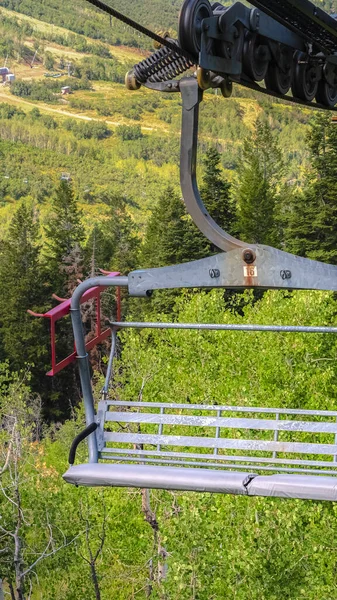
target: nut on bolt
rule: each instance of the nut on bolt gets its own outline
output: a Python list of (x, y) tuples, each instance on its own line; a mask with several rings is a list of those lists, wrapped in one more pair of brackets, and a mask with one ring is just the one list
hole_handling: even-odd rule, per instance
[(252, 249), (248, 248), (244, 250), (243, 249), (242, 257), (243, 255), (243, 259), (246, 263), (247, 264), (251, 264), (255, 261), (256, 257), (256, 255), (254, 251)]
[(141, 84), (136, 80), (134, 70), (132, 69), (126, 73), (125, 80), (125, 84), (127, 89), (130, 90), (138, 90), (141, 86)]

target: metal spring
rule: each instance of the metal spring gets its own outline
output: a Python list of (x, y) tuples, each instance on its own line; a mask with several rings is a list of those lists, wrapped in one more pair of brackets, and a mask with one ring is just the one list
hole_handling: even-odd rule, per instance
[[(161, 47), (150, 56), (134, 66), (135, 79), (140, 83), (145, 83), (146, 81), (155, 82), (159, 82), (169, 80), (177, 76), (192, 67), (193, 63), (184, 57), (176, 54), (166, 47)], [(177, 40), (169, 40), (177, 44)]]

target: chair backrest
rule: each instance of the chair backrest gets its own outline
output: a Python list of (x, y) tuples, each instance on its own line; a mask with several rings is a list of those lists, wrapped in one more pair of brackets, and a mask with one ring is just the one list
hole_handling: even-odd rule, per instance
[(326, 411), (188, 404), (149, 402), (106, 401), (99, 402), (97, 420), (99, 425), (97, 432), (99, 455), (102, 460), (203, 467), (226, 469), (280, 472), (297, 472), (329, 475), (337, 475), (337, 411)]

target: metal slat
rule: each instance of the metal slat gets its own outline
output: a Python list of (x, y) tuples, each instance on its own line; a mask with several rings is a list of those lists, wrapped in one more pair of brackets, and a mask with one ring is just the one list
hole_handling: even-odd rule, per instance
[(152, 424), (183, 426), (192, 426), (256, 430), (277, 431), (300, 432), (325, 433), (337, 434), (337, 423), (329, 423), (302, 421), (273, 420), (248, 418), (233, 418), (185, 415), (175, 415), (132, 412), (107, 412), (106, 417), (107, 421), (114, 422)]
[(187, 436), (178, 436), (151, 434), (129, 434), (110, 432), (105, 432), (104, 437), (106, 442), (158, 445), (159, 444), (167, 446), (183, 446), (213, 448), (222, 448), (255, 451), (274, 451), (284, 453), (326, 454), (332, 455), (337, 453), (337, 445), (333, 444), (323, 444), (288, 442), (280, 442), (256, 440), (244, 440), (221, 438), (218, 439)]
[(134, 328), (143, 329), (147, 328), (154, 329), (191, 330), (207, 330), (230, 331), (241, 331), (282, 332), (289, 333), (293, 332), (300, 333), (337, 333), (337, 327), (303, 326), (296, 326), (241, 324), (224, 324), (194, 323), (179, 323), (157, 322), (111, 322), (110, 325), (114, 327), (123, 328)]
[[(318, 467), (327, 467), (334, 468), (334, 461), (327, 461), (300, 459), (289, 459), (271, 458), (248, 456), (233, 455), (217, 454), (216, 456), (213, 454), (170, 451), (142, 450), (129, 449), (114, 447), (105, 447), (102, 453), (113, 454), (121, 454), (146, 456), (167, 457), (189, 459), (216, 460), (219, 462), (225, 460), (227, 461), (240, 462), (248, 461), (252, 463), (266, 463), (270, 465), (275, 465), (275, 469), (279, 465), (300, 465)], [(336, 467), (336, 474), (337, 472), (337, 465)]]
[(337, 418), (337, 411), (321, 410), (297, 409), (253, 407), (243, 406), (219, 405), (189, 404), (183, 404), (168, 402), (150, 402), (128, 401), (107, 401), (107, 406), (133, 407), (152, 408), (178, 409), (195, 410), (219, 411), (220, 410), (224, 412), (241, 412), (273, 414), (300, 415), (322, 416), (329, 417), (329, 416)]
[[(128, 462), (134, 462), (162, 464), (186, 466), (207, 467), (217, 467), (225, 470), (227, 469), (234, 470), (232, 468), (246, 470), (256, 470), (256, 469), (265, 471), (299, 473), (307, 473), (321, 475), (332, 475), (337, 476), (337, 471), (320, 470), (295, 468), (284, 468), (280, 467), (276, 468), (271, 466), (257, 466), (247, 464), (245, 465), (232, 465), (234, 464), (226, 465), (227, 464), (220, 465), (217, 463), (208, 463), (188, 461), (183, 462), (178, 460), (156, 459), (121, 457), (115, 457), (113, 461), (117, 462), (121, 461)], [(102, 455), (102, 460), (111, 460), (111, 457)]]

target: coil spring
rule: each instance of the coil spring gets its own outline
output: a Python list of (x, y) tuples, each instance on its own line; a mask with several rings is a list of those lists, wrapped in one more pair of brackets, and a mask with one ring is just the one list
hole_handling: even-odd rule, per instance
[[(168, 48), (163, 46), (147, 58), (134, 66), (134, 72), (136, 79), (139, 83), (152, 82), (159, 82), (172, 79), (192, 67), (193, 62), (173, 52)], [(178, 45), (177, 40), (169, 40), (171, 41)]]

